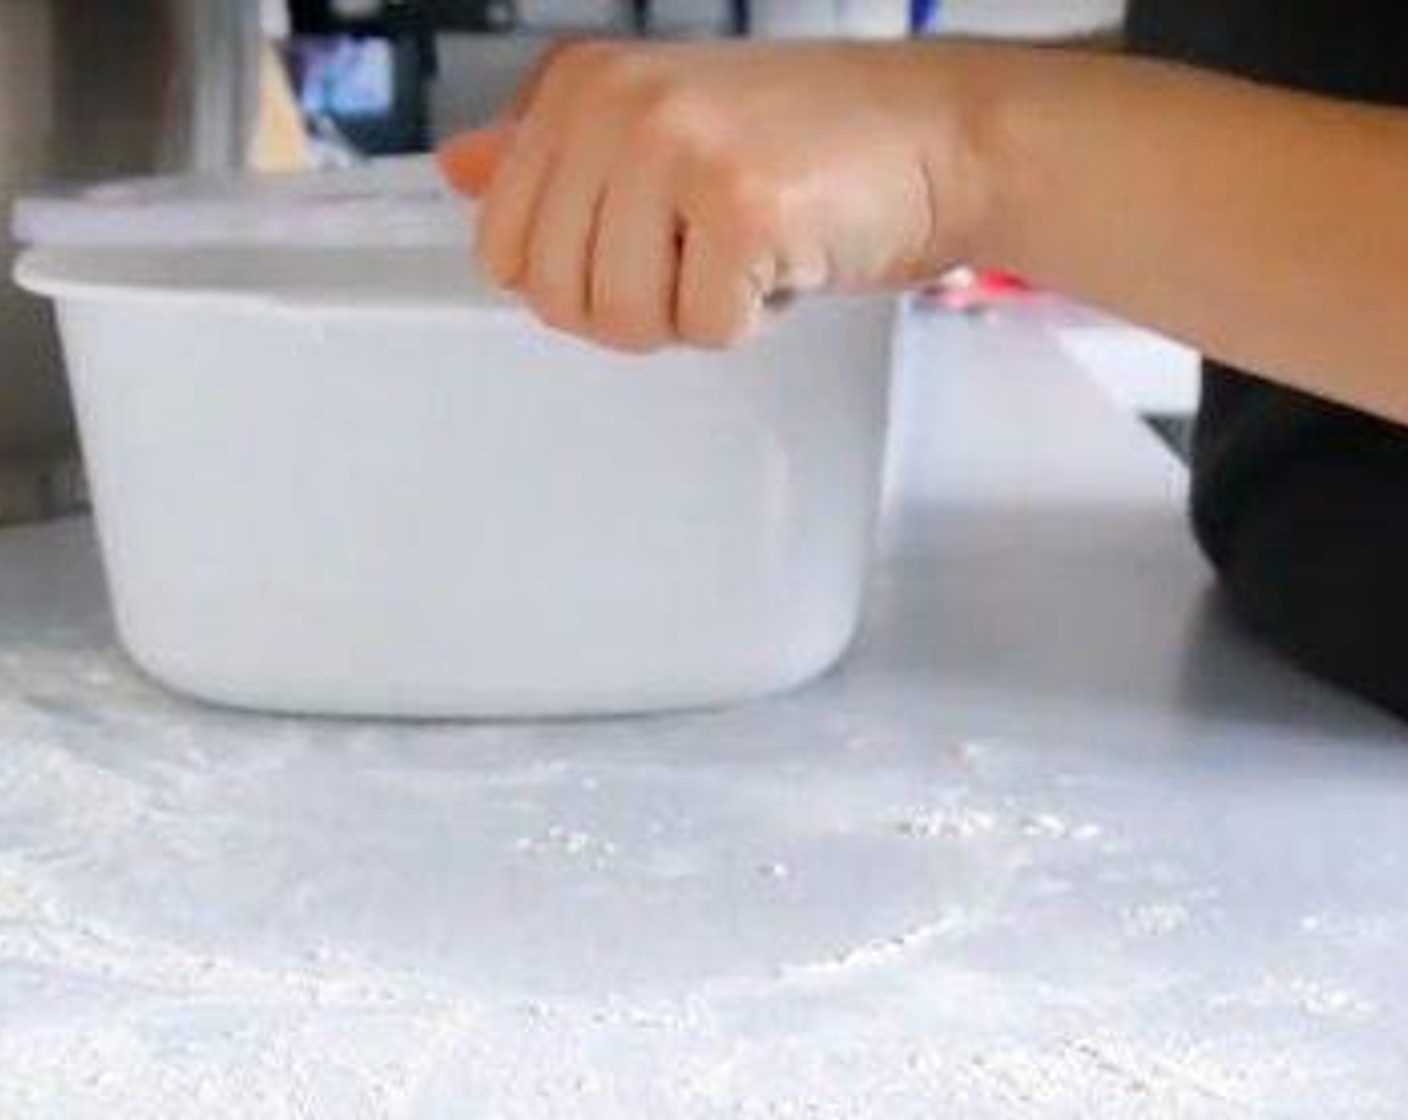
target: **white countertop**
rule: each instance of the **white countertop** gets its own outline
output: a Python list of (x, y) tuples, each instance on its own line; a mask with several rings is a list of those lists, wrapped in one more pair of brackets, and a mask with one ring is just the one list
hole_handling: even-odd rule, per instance
[(1408, 1103), (1408, 747), (1401, 727), (1276, 665), (1226, 628), (1182, 523), (1183, 471), (1140, 426), (1087, 380), (1029, 311), (984, 321), (931, 314), (908, 331), (884, 550), (864, 637), (842, 671), (792, 696), (731, 712), (581, 725), (382, 725), (279, 720), (216, 712), (167, 697), (136, 676), (112, 647), (88, 525), (80, 521), (0, 534), (0, 1116), (13, 1117), (778, 1117), (1402, 1115)]

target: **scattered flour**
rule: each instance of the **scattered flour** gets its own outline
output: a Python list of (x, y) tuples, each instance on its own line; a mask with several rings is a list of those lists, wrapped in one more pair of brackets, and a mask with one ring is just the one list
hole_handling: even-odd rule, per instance
[(1276, 1010), (1293, 1010), (1315, 1018), (1351, 1022), (1369, 1019), (1378, 1011), (1378, 1005), (1374, 1000), (1349, 987), (1332, 981), (1301, 976), (1266, 977), (1244, 990), (1212, 997), (1208, 1002), (1215, 1007), (1241, 1007)]
[[(919, 924), (896, 918), (892, 935), (865, 938), (815, 959), (799, 949), (770, 973), (658, 995), (586, 1000), (493, 998), (450, 975), (428, 975), (382, 965), (338, 944), (249, 940), (227, 950), (196, 933), (186, 940), (95, 916), (63, 892), (68, 859), (158, 830), (173, 845), (184, 840), (171, 815), (212, 776), (277, 795), (280, 770), (320, 747), (300, 726), (201, 717), (201, 732), (108, 653), (38, 652), (0, 655), (1, 668), (25, 680), (0, 682), (0, 1114), (6, 1120), (161, 1120), (185, 1114), (220, 1120), (446, 1120), (467, 1116), (588, 1119), (645, 1116), (741, 1120), (1051, 1116), (1120, 1118), (1265, 1115), (1289, 1094), (1356, 1116), (1385, 1115), (1362, 1069), (1345, 1071), (1332, 1046), (1269, 1047), (1264, 1039), (1162, 1037), (1149, 1022), (1157, 1006), (1120, 991), (1104, 998), (1078, 978), (1068, 990), (1034, 980), (1012, 962), (983, 971), (953, 963), (972, 916), (959, 911)], [(864, 806), (866, 837), (914, 858), (933, 849), (902, 846), (895, 838), (963, 842), (965, 859), (990, 838), (1037, 850), (1102, 837), (1101, 827), (1009, 802), (928, 807), (895, 823), (890, 794)], [(1329, 981), (1294, 976), (1262, 983), (1222, 1001), (1354, 1023), (1378, 1012), (1373, 1000)], [(535, 831), (518, 817), (495, 849), (583, 868), (618, 857), (615, 842), (583, 829), (554, 825)], [(1180, 900), (1130, 907), (1125, 928), (1151, 935), (1182, 927), (1192, 910)], [(573, 774), (544, 768), (502, 783), (503, 804)], [(429, 767), (400, 791), (418, 799), (451, 788), (446, 776)], [(258, 845), (264, 802), (253, 799), (230, 834)], [(787, 864), (769, 860), (756, 873), (777, 880), (795, 874)], [(1342, 931), (1322, 917), (1301, 927), (1316, 937)], [(116, 766), (103, 753), (107, 743), (135, 744)], [(76, 678), (90, 702), (65, 708)], [(1168, 872), (1170, 890), (1187, 885), (1188, 873)], [(987, 749), (971, 743), (960, 753), (979, 762)], [(759, 855), (791, 851), (759, 844)], [(285, 871), (272, 859), (261, 874)]]
[(980, 763), (991, 757), (994, 752), (993, 746), (986, 742), (974, 740), (963, 740), (955, 749), (958, 758), (965, 763), (971, 765)]
[(948, 809), (937, 809), (900, 820), (896, 824), (896, 830), (903, 835), (915, 837), (957, 839), (970, 839), (990, 833), (998, 827), (999, 819), (996, 814), (985, 810), (968, 807), (956, 807)]
[(1382, 914), (1359, 914), (1332, 912), (1318, 912), (1303, 915), (1297, 923), (1301, 931), (1335, 945), (1350, 948), (1387, 948), (1404, 944), (1408, 939), (1408, 921), (1401, 916)]
[(1074, 824), (1055, 814), (1049, 813), (1038, 813), (1024, 816), (1020, 823), (1021, 831), (1027, 836), (1060, 839), (1071, 839), (1079, 841), (1089, 841), (1099, 838), (1102, 834), (1100, 827), (1092, 823), (1084, 823)]
[(515, 851), (537, 854), (564, 854), (570, 856), (593, 856), (601, 859), (616, 855), (617, 847), (613, 841), (598, 838), (584, 831), (554, 825), (549, 827), (542, 835), (517, 839), (514, 844)]
[(961, 803), (955, 803), (918, 812), (900, 819), (895, 824), (896, 831), (903, 835), (922, 838), (969, 840), (997, 833), (1011, 833), (1031, 838), (1063, 840), (1092, 841), (1104, 835), (1100, 826), (1090, 822), (1072, 823), (1051, 812), (1022, 812), (1010, 805), (1004, 804), (997, 809)]
[(1192, 919), (1192, 913), (1186, 904), (1176, 901), (1146, 903), (1128, 908), (1123, 914), (1123, 927), (1126, 933), (1132, 936), (1145, 937), (1168, 935), (1186, 927)]
[(27, 1014), (22, 1030), (0, 1018), (0, 1070), (24, 1070), (24, 1077), (0, 1077), (0, 1114), (8, 1120), (124, 1116), (156, 1119), (189, 1114), (195, 1102), (202, 1117), (232, 1118), (409, 1117), (412, 1103), (453, 1042), (476, 1023), (475, 1008), (442, 992), (426, 978), (367, 965), (326, 946), (310, 946), (303, 960), (260, 964), (128, 932), (71, 912), (48, 887), (44, 872), (10, 853), (0, 865), (0, 996), (10, 996), (15, 981), (27, 979), (43, 1012)]
[(827, 959), (812, 962), (787, 964), (778, 969), (778, 977), (784, 984), (797, 982), (806, 983), (852, 975), (901, 962), (908, 956), (962, 932), (969, 924), (965, 915), (955, 913), (941, 918), (931, 923), (845, 950)]

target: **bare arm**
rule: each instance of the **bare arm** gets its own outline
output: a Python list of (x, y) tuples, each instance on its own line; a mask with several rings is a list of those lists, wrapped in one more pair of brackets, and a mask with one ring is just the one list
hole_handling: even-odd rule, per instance
[(1035, 52), (987, 52), (968, 63), (977, 123), (974, 134), (987, 181), (986, 212), (973, 233), (972, 253), (1188, 341), (1211, 355), (1303, 389), (1408, 423), (1408, 110), (1378, 108), (1274, 90), (1181, 68), (1118, 58)]
[(1408, 113), (1283, 92), (1164, 64), (1093, 54), (945, 44), (803, 46), (588, 47), (561, 52), (523, 95), (511, 126), (457, 141), (444, 154), (452, 180), (487, 196), (478, 250), (490, 272), (557, 326), (635, 350), (669, 343), (728, 344), (750, 330), (760, 298), (776, 288), (901, 286), (962, 260), (1010, 268), (1292, 385), (1408, 423)]

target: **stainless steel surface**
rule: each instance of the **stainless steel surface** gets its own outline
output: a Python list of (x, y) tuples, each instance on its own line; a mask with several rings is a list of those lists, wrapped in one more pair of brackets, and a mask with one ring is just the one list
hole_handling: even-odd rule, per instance
[(82, 496), (72, 426), (53, 327), (47, 309), (12, 286), (8, 276), (16, 249), (9, 236), (9, 205), (16, 195), (52, 182), (191, 169), (214, 171), (240, 164), (253, 111), (258, 6), (241, 0), (5, 0), (0, 3), (0, 523), (31, 518), (73, 506)]

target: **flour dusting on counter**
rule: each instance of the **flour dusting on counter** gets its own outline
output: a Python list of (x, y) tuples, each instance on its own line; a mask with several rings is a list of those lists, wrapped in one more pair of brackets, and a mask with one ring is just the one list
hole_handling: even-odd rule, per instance
[[(65, 638), (0, 659), (0, 1069), (25, 1068), (25, 1079), (0, 1079), (0, 1112), (8, 1117), (166, 1115), (197, 1102), (202, 1115), (221, 1117), (456, 1117), (467, 1100), (482, 1114), (821, 1116), (927, 1116), (937, 1107), (996, 1118), (1018, 1108), (1134, 1117), (1258, 1109), (1294, 1083), (1311, 1099), (1337, 1083), (1335, 1059), (1314, 1047), (1243, 1051), (1164, 1034), (1145, 1010), (1179, 990), (1168, 962), (1128, 956), (1119, 946), (1197, 930), (1198, 878), (1165, 859), (1131, 856), (1113, 823), (1075, 815), (1050, 797), (984, 785), (957, 751), (951, 774), (919, 771), (884, 747), (863, 766), (815, 765), (737, 796), (731, 784), (761, 764), (747, 752), (702, 759), (657, 752), (642, 726), (619, 724), (586, 749), (565, 725), (511, 737), (501, 728), (432, 726), (386, 736), (372, 727), (268, 720), (193, 709), (142, 682), (114, 651), (75, 649)], [(1297, 980), (1206, 990), (1200, 1003), (1221, 1017), (1294, 1007), (1324, 1023), (1359, 1023), (1374, 1008), (1351, 990)], [(1112, 901), (1127, 893), (1105, 940), (1085, 938), (1060, 965), (1058, 925), (1036, 946), (1012, 924), (1101, 904), (1074, 885), (1103, 881)], [(860, 1060), (851, 1029), (863, 1007), (872, 1044)], [(1332, 920), (1297, 921), (1304, 936), (1320, 936)], [(1072, 970), (1086, 977), (1070, 986), (1041, 976)], [(1377, 1099), (1368, 1083), (1356, 1099), (1369, 1114)], [(1090, 974), (1100, 952), (1126, 956)], [(827, 1072), (838, 1061), (850, 1071), (842, 1087)], [(638, 900), (654, 921), (636, 924)]]
[(251, 717), (182, 703), (153, 688), (113, 650), (90, 533), (82, 522), (0, 533), (0, 1115), (7, 1120), (161, 1120), (191, 1114), (223, 1120), (460, 1120), (463, 1116), (803, 1120), (1059, 1117), (1404, 1116), (1407, 1106), (1408, 759), (1400, 735), (1231, 641), (1201, 603), (1207, 577), (1187, 543), (1176, 467), (1130, 423), (1106, 440), (1071, 437), (1111, 419), (1043, 344), (996, 322), (944, 326), (938, 319), (898, 402), (895, 474), (910, 496), (890, 511), (869, 619), (849, 662), (814, 687), (740, 709), (645, 720), (529, 725), (343, 723)]

